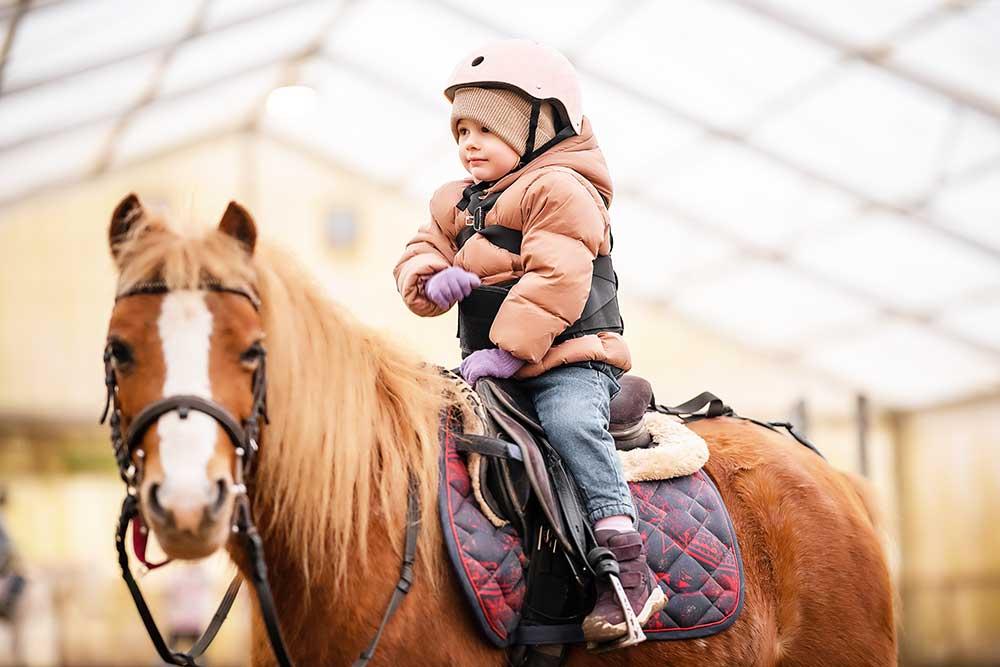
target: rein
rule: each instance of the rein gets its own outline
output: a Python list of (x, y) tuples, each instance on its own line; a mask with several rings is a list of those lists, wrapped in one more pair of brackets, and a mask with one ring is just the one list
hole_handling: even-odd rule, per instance
[[(280, 667), (293, 667), (282, 636), (268, 579), (262, 539), (252, 519), (246, 481), (251, 474), (259, 447), (260, 422), (269, 423), (266, 408), (266, 354), (262, 347), (252, 381), (253, 403), (248, 417), (241, 423), (223, 406), (211, 400), (192, 395), (171, 395), (150, 403), (137, 414), (123, 434), (117, 382), (110, 343), (104, 351), (106, 401), (100, 423), (109, 422), (111, 442), (120, 475), (127, 488), (116, 531), (116, 548), (123, 577), (156, 651), (165, 663), (185, 667), (198, 667), (197, 660), (209, 646), (228, 615), (241, 585), (241, 574), (235, 576), (206, 630), (187, 653), (170, 650), (163, 638), (132, 574), (126, 544), (126, 532), (131, 521), (135, 532), (140, 529), (138, 486), (141, 481), (144, 450), (140, 447), (143, 436), (164, 414), (175, 412), (183, 420), (193, 411), (208, 415), (222, 427), (234, 447), (238, 461), (235, 467), (233, 490), (236, 496), (232, 530), (241, 540), (250, 564), (250, 580), (255, 589), (273, 653)], [(373, 656), (383, 630), (412, 584), (420, 515), (418, 499), (412, 479), (407, 508), (407, 524), (403, 562), (399, 580), (372, 642), (354, 663), (352, 667), (364, 667)], [(198, 286), (203, 290), (236, 294), (247, 298), (256, 310), (260, 310), (260, 299), (253, 293), (243, 288), (226, 286), (213, 281), (205, 281)], [(117, 296), (115, 301), (135, 295), (164, 294), (171, 290), (161, 280), (139, 284)], [(151, 567), (145, 557), (145, 536), (137, 540), (134, 532), (133, 538), (138, 557), (149, 568), (165, 565), (169, 560)]]

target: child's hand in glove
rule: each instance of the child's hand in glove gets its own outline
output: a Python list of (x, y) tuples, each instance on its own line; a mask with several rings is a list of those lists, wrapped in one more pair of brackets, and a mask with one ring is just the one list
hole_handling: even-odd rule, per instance
[(426, 283), (424, 287), (424, 292), (428, 299), (440, 308), (445, 309), (468, 296), (473, 288), (481, 284), (479, 277), (472, 273), (458, 267), (449, 267), (434, 274)]
[(515, 357), (505, 350), (497, 348), (480, 350), (474, 352), (461, 362), (460, 371), (462, 376), (469, 384), (474, 386), (477, 380), (482, 377), (510, 378), (526, 363)]

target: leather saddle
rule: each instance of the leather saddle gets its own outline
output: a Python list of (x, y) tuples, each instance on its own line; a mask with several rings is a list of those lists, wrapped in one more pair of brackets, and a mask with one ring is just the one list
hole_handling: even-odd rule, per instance
[[(487, 377), (479, 380), (475, 388), (484, 408), (487, 432), (485, 436), (463, 435), (461, 448), (483, 454), (478, 472), (481, 495), (494, 514), (509, 521), (528, 543), (540, 522), (533, 513), (541, 512), (545, 526), (568, 555), (584, 560), (591, 542), (586, 538), (589, 531), (574, 481), (547, 440), (531, 399), (517, 381)], [(610, 430), (620, 451), (649, 446), (652, 440), (643, 423), (643, 415), (654, 403), (651, 384), (640, 376), (626, 375), (620, 379), (621, 390), (610, 403)]]

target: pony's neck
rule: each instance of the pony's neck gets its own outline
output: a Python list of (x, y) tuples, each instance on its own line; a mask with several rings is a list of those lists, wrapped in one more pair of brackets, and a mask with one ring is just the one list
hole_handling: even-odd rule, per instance
[[(340, 664), (357, 657), (331, 655), (342, 647), (357, 649), (377, 627), (398, 575), (403, 545), (410, 480), (414, 480), (421, 507), (421, 534), (418, 552), (418, 577), (429, 584), (440, 580), (441, 541), (435, 504), (439, 466), (438, 417), (450, 391), (438, 373), (328, 301), (289, 261), (276, 261), (257, 267), (268, 351), (268, 408), (271, 421), (262, 434), (261, 450), (251, 494), (254, 515), (263, 539), (277, 610), (287, 640), (297, 653), (313, 651), (296, 662)], [(316, 627), (332, 640), (316, 642)], [(239, 549), (230, 549), (241, 568)]]

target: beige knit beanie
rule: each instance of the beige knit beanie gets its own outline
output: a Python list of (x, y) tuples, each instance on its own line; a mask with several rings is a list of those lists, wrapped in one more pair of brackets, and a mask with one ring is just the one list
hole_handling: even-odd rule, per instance
[[(524, 154), (527, 142), (531, 110), (531, 102), (527, 97), (512, 90), (506, 89), (475, 87), (459, 88), (455, 93), (451, 115), (451, 126), (454, 137), (458, 140), (458, 122), (462, 119), (473, 120), (488, 128), (520, 155)], [(554, 111), (551, 104), (543, 101), (540, 110), (534, 145), (536, 149), (555, 137)]]

